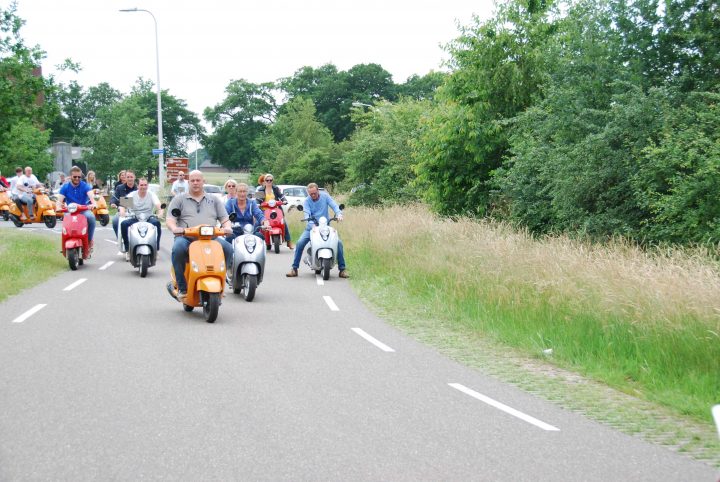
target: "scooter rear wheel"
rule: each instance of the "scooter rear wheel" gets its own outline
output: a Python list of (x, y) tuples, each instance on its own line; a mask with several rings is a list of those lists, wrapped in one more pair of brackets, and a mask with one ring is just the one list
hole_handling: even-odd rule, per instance
[(7, 211), (3, 211), (3, 215), (2, 213), (3, 219), (4, 221), (8, 221), (9, 219), (9, 212)]
[(43, 220), (46, 226), (47, 227), (51, 229), (55, 227), (57, 223), (57, 218), (54, 216), (53, 216), (48, 215), (44, 216)]
[(183, 308), (185, 312), (192, 312), (194, 308), (195, 307), (185, 304), (183, 304)]
[(109, 215), (107, 214), (102, 214), (104, 215), (100, 215), (99, 220), (100, 224), (104, 227), (105, 225), (106, 227), (109, 222)]
[(24, 223), (15, 215), (11, 214), (10, 217), (10, 218), (16, 227), (20, 228), (24, 226)]

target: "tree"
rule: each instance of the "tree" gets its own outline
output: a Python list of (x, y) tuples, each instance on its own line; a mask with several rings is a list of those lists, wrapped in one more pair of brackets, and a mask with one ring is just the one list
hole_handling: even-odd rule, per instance
[(301, 96), (312, 99), (317, 110), (317, 117), (333, 134), (334, 139), (338, 142), (348, 137), (355, 127), (349, 115), (353, 102), (369, 103), (383, 99), (392, 100), (396, 99), (395, 86), (390, 73), (377, 64), (357, 64), (346, 72), (340, 71), (331, 63), (316, 69), (307, 66), (300, 69), (291, 77), (280, 80), (280, 85), (290, 99)]
[[(162, 90), (161, 94), (163, 133), (163, 141), (166, 157), (187, 156), (187, 140), (195, 136), (195, 128), (202, 134), (203, 129), (196, 114), (188, 110), (186, 102), (172, 95), (166, 90)], [(139, 104), (148, 112), (150, 123), (147, 134), (157, 139), (157, 93), (152, 82), (139, 78), (132, 90), (130, 96), (137, 96)]]
[(215, 128), (215, 132), (207, 138), (206, 148), (214, 162), (229, 168), (247, 168), (255, 164), (258, 159), (255, 143), (267, 130), (276, 113), (277, 109), (273, 92), (273, 83), (254, 84), (241, 79), (232, 81), (226, 88), (226, 98), (219, 104), (211, 108), (205, 108), (204, 117)]
[(344, 176), (344, 166), (339, 159), (338, 153), (329, 130), (315, 118), (316, 109), (312, 101), (298, 96), (286, 104), (283, 112), (270, 128), (267, 138), (260, 140), (257, 145), (262, 159), (255, 168), (256, 174), (267, 172), (271, 172), (284, 183), (297, 184), (305, 184), (316, 182), (321, 185), (331, 185), (341, 181)]
[(113, 88), (108, 83), (102, 83), (84, 90), (74, 79), (67, 86), (60, 84), (56, 95), (60, 110), (49, 126), (52, 130), (54, 139), (62, 139), (73, 144), (78, 145), (80, 139), (86, 137), (90, 126), (101, 108), (108, 107), (122, 100), (123, 96), (121, 92)]
[(418, 100), (432, 100), (437, 90), (444, 82), (448, 74), (441, 72), (436, 72), (432, 71), (422, 77), (416, 74), (409, 77), (406, 82), (397, 86), (396, 90), (399, 97), (407, 97)]
[(82, 158), (90, 168), (95, 170), (100, 179), (124, 169), (133, 169), (140, 175), (156, 171), (157, 163), (151, 152), (157, 138), (148, 134), (149, 127), (153, 122), (137, 96), (130, 96), (122, 101), (107, 107), (99, 108), (96, 118), (92, 122), (87, 137), (82, 139), (83, 145), (88, 147), (92, 150)]
[(56, 104), (44, 101), (44, 96), (52, 94), (53, 86), (51, 82), (41, 76), (37, 68), (45, 54), (38, 46), (30, 48), (25, 45), (20, 35), (20, 30), (25, 22), (16, 15), (16, 5), (13, 1), (7, 10), (0, 8), (0, 143), (0, 170), (11, 173), (14, 169), (13, 160), (19, 160), (23, 155), (28, 156), (21, 164), (37, 162), (35, 168), (36, 174), (43, 177), (46, 173), (45, 155), (39, 154), (47, 147), (48, 137), (40, 132), (45, 122), (55, 114), (57, 110)]
[(463, 29), (462, 35), (449, 46), (453, 71), (437, 93), (438, 106), (425, 124), (415, 145), (419, 162), (417, 167), (418, 179), (426, 188), (426, 198), (438, 212), (452, 214), (463, 213), (480, 215), (486, 213), (490, 204), (493, 173), (501, 166), (508, 152), (510, 130), (507, 121), (530, 106), (541, 93), (545, 58), (542, 54), (545, 45), (555, 32), (558, 13), (551, 3), (520, 0), (514, 0), (501, 5), (495, 17), (470, 29)]
[(343, 159), (347, 165), (347, 185), (356, 188), (349, 200), (354, 204), (367, 204), (371, 205), (414, 202), (422, 198), (415, 183), (415, 162), (412, 141), (420, 131), (421, 120), (431, 108), (430, 101), (416, 101), (409, 99), (404, 99), (395, 104), (383, 102), (366, 111), (357, 107), (353, 113), (353, 120), (359, 127), (346, 143)]

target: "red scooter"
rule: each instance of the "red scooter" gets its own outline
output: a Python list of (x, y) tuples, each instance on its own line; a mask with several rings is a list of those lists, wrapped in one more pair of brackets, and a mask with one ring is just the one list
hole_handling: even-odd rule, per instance
[(58, 211), (59, 212), (65, 213), (62, 223), (61, 251), (68, 261), (71, 270), (77, 270), (78, 265), (82, 265), (84, 260), (90, 258), (90, 249), (88, 235), (88, 225), (86, 217), (80, 213), (89, 209), (89, 206), (70, 203), (66, 208)]
[(285, 233), (284, 214), (281, 206), (287, 203), (278, 200), (269, 200), (261, 203), (260, 206), (263, 210), (265, 218), (269, 221), (269, 228), (264, 230), (265, 243), (268, 250), (269, 250), (273, 244), (275, 253), (279, 253), (282, 242)]

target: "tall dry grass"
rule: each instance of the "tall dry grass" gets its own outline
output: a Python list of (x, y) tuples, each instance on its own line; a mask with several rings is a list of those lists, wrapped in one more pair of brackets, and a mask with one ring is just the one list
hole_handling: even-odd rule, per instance
[(570, 303), (582, 308), (592, 308), (602, 314), (626, 319), (634, 323), (659, 324), (669, 327), (690, 317), (706, 323), (709, 330), (720, 331), (720, 272), (717, 264), (706, 250), (673, 249), (645, 251), (625, 241), (619, 240), (603, 245), (596, 245), (562, 236), (535, 238), (506, 224), (483, 220), (465, 219), (450, 220), (435, 217), (423, 206), (395, 207), (380, 210), (355, 207), (341, 230), (349, 250), (362, 246), (393, 253), (401, 264), (411, 263), (424, 271), (448, 273), (448, 282), (463, 285), (469, 280), (492, 279), (498, 284), (488, 290), (500, 300), (505, 299), (513, 288), (531, 290), (552, 303)]
[[(383, 290), (394, 290), (398, 297), (415, 304), (422, 316), (433, 317), (471, 335), (488, 337), (534, 354), (553, 347), (555, 361), (624, 390), (659, 402), (700, 418), (707, 418), (707, 409), (720, 395), (720, 269), (711, 254), (702, 250), (674, 249), (645, 251), (621, 239), (601, 246), (560, 236), (537, 239), (506, 224), (468, 219), (445, 219), (436, 217), (422, 206), (375, 209), (354, 208), (348, 211), (341, 230), (350, 269), (363, 279), (378, 279)], [(384, 306), (391, 311), (405, 307)]]

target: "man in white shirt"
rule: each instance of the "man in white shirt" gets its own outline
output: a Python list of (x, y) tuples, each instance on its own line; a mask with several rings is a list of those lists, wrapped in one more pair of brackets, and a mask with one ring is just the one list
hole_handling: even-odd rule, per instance
[(182, 171), (180, 171), (177, 176), (177, 179), (173, 183), (171, 189), (171, 194), (173, 197), (179, 194), (185, 193), (189, 192), (189, 185), (185, 177), (185, 173)]
[(33, 190), (41, 184), (32, 172), (32, 167), (26, 166), (24, 175), (20, 176), (16, 184), (20, 202), (28, 205), (28, 214), (30, 218), (34, 218), (34, 197)]
[(8, 179), (10, 185), (9, 189), (11, 197), (13, 200), (17, 199), (18, 194), (17, 187), (17, 182), (22, 175), (22, 168), (18, 167), (15, 170), (15, 176)]
[[(148, 217), (147, 221), (154, 225), (157, 230), (157, 248), (159, 251), (162, 227), (158, 219), (154, 217), (150, 217), (156, 209), (157, 215), (162, 217), (163, 211), (161, 204), (156, 194), (148, 190), (148, 183), (147, 178), (139, 178), (137, 191), (130, 192), (127, 197), (133, 199), (133, 212), (136, 216), (140, 214), (144, 214)], [(128, 246), (128, 230), (130, 226), (138, 222), (138, 218), (131, 218), (123, 221), (120, 228), (125, 250)], [(120, 205), (119, 210), (121, 216), (125, 216), (126, 209)]]

